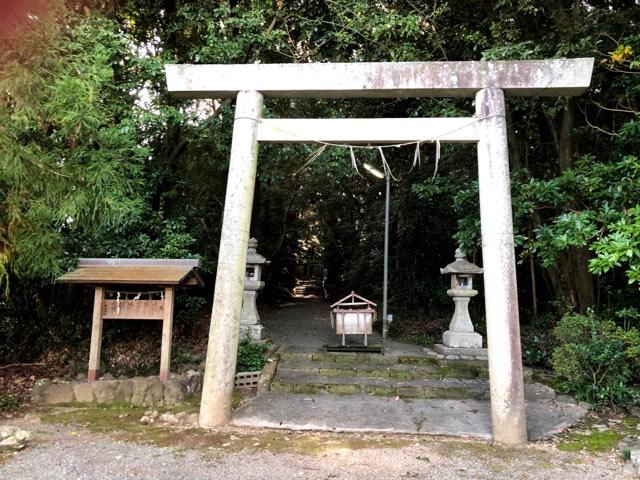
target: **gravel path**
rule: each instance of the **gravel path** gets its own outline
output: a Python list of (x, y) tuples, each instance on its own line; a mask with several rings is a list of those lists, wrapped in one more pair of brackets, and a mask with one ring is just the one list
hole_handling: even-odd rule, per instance
[[(63, 426), (33, 424), (25, 426), (36, 433), (36, 443), (0, 464), (0, 480), (99, 480), (134, 479), (138, 480), (273, 479), (436, 479), (440, 480), (455, 479), (573, 479), (580, 480), (633, 478), (623, 476), (620, 462), (611, 454), (597, 456), (562, 452), (549, 445), (533, 445), (516, 449), (503, 449), (479, 442), (452, 441), (447, 439), (402, 437), (406, 445), (389, 448), (349, 448), (349, 436), (334, 434), (327, 439), (327, 434), (321, 435), (323, 447), (307, 454), (248, 448), (233, 452), (217, 447), (208, 447), (199, 442), (198, 449), (183, 448), (171, 449), (114, 440), (107, 436)], [(311, 434), (288, 434), (293, 443), (301, 435), (309, 443)], [(370, 438), (382, 438), (359, 435), (360, 446)], [(392, 443), (397, 437), (387, 437)]]

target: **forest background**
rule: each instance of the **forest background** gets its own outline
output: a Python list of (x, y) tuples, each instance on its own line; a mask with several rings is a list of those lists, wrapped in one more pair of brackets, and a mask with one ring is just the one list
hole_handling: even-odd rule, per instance
[[(53, 354), (59, 363), (87, 358), (91, 290), (54, 284), (55, 277), (73, 267), (78, 257), (200, 257), (208, 287), (178, 296), (176, 327), (178, 357), (194, 357), (193, 338), (205, 339), (218, 251), (234, 106), (232, 101), (184, 100), (167, 93), (163, 66), (167, 63), (235, 63), (484, 60), (596, 57), (592, 87), (578, 98), (508, 98), (508, 128), (524, 361), (531, 366), (554, 367), (565, 388), (593, 402), (636, 403), (639, 372), (640, 268), (640, 59), (640, 8), (635, 0), (458, 1), (284, 0), (179, 1), (175, 0), (12, 0), (4, 3), (0, 26), (0, 363), (36, 361)], [(302, 265), (316, 265), (332, 297), (354, 290), (378, 302), (381, 298), (384, 183), (358, 174), (352, 167), (349, 148), (327, 148), (314, 162), (304, 166), (318, 145), (262, 145), (260, 151), (251, 234), (259, 239), (261, 252), (271, 260), (263, 301), (274, 305), (286, 298)], [(412, 169), (414, 146), (385, 151), (393, 172), (390, 274), (390, 312), (394, 312), (393, 336), (429, 345), (445, 330), (452, 308), (439, 268), (449, 263), (458, 244), (481, 265), (475, 147), (444, 144), (435, 174), (435, 145), (428, 142), (421, 146), (421, 166)], [(285, 118), (470, 116), (474, 111), (470, 99), (308, 100), (268, 99), (264, 116)], [(149, 326), (113, 325), (105, 330), (106, 349), (125, 331), (135, 338), (151, 333)], [(377, 151), (357, 151), (358, 160), (382, 168)], [(482, 295), (474, 301), (474, 319), (483, 332)]]

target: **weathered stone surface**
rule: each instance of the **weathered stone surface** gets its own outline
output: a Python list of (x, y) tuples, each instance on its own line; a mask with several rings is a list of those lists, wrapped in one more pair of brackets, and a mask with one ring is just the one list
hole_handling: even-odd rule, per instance
[[(361, 395), (343, 396), (320, 393), (306, 396), (275, 392), (267, 392), (247, 402), (234, 412), (232, 424), (255, 428), (276, 428), (298, 430), (355, 431), (420, 434), (437, 434), (491, 438), (490, 402), (470, 399), (459, 400), (445, 399), (413, 399), (398, 402), (394, 397)], [(544, 439), (563, 430), (580, 419), (587, 412), (576, 405), (563, 404), (557, 405), (551, 401), (532, 401), (527, 403), (528, 430), (531, 439)]]
[(95, 401), (94, 387), (94, 383), (78, 383), (73, 386), (73, 390), (76, 401), (86, 403), (90, 403)]
[(640, 474), (640, 436), (636, 435), (628, 435), (619, 442), (618, 447), (622, 453), (628, 453), (628, 459), (625, 465), (625, 472), (632, 474)]
[[(240, 339), (247, 339), (251, 341), (258, 341), (262, 340), (263, 336), (262, 332), (264, 327), (259, 324), (254, 325), (242, 324), (240, 326)], [(247, 293), (256, 293), (254, 292), (244, 292)]]
[(575, 398), (569, 395), (563, 394), (561, 394), (556, 396), (556, 400), (559, 402), (572, 404), (576, 404), (578, 403)]
[(161, 404), (164, 399), (164, 385), (159, 378), (152, 378), (145, 393), (143, 401), (143, 405), (155, 406)]
[(187, 388), (186, 381), (181, 379), (171, 378), (164, 384), (164, 406), (173, 406), (181, 402), (185, 399), (187, 392)]
[(537, 383), (529, 383), (524, 385), (525, 391), (525, 398), (528, 400), (553, 400), (556, 396), (556, 392), (551, 388), (545, 385)]
[(134, 391), (134, 385), (132, 381), (128, 379), (124, 379), (119, 381), (116, 389), (115, 396), (115, 401), (126, 403), (130, 403), (132, 399)]
[(434, 347), (435, 351), (439, 354), (445, 355), (449, 355), (470, 356), (475, 358), (487, 356), (487, 348), (462, 348), (450, 347), (445, 345), (439, 344), (435, 344)]
[(581, 93), (589, 86), (593, 65), (593, 58), (569, 59), (500, 61), (415, 62), (333, 63), (254, 64), (238, 65), (165, 65), (168, 90), (179, 96), (195, 98), (234, 98), (240, 90), (259, 91), (268, 97), (309, 97), (338, 98), (361, 97), (442, 97), (472, 96), (476, 91), (490, 84), (505, 89), (508, 94), (520, 96), (557, 95), (576, 95)]
[(33, 400), (39, 403), (43, 403), (53, 405), (72, 402), (74, 398), (73, 386), (68, 383), (54, 383), (50, 381), (45, 381), (35, 385), (32, 395)]
[(133, 392), (131, 400), (131, 403), (136, 406), (142, 406), (144, 403), (146, 393), (154, 378), (138, 377), (134, 377), (131, 381), (133, 384)]
[(17, 438), (13, 436), (1, 440), (0, 443), (0, 452), (10, 450), (17, 450), (21, 449), (25, 445), (21, 445)]
[(5, 425), (0, 425), (0, 439), (4, 439), (15, 435), (16, 431), (18, 430), (17, 427)]
[(97, 403), (113, 403), (116, 398), (116, 391), (119, 382), (114, 380), (101, 380), (94, 383), (94, 392)]
[(0, 452), (9, 451), (15, 451), (24, 448), (31, 438), (31, 433), (28, 431), (19, 429), (19, 428), (11, 426), (4, 426), (0, 425)]
[(28, 442), (31, 438), (31, 434), (29, 431), (23, 430), (17, 430), (14, 435), (14, 436), (19, 442), (24, 443)]
[(186, 381), (187, 389), (187, 394), (196, 394), (202, 392), (202, 382), (203, 378), (202, 373), (197, 371), (189, 370), (184, 376)]

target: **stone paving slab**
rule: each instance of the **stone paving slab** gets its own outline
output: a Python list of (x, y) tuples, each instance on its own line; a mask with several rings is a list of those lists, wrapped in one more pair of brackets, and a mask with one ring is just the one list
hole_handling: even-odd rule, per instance
[[(253, 399), (238, 409), (233, 415), (232, 424), (245, 427), (346, 432), (381, 432), (407, 434), (423, 434), (453, 436), (464, 436), (487, 439), (491, 439), (490, 405), (488, 401), (472, 400), (440, 400), (400, 399), (362, 395), (341, 396), (329, 394), (300, 395), (275, 392), (268, 392)], [(573, 424), (586, 414), (587, 410), (577, 405), (549, 400), (527, 401), (527, 419), (529, 438), (535, 440), (547, 438)]]

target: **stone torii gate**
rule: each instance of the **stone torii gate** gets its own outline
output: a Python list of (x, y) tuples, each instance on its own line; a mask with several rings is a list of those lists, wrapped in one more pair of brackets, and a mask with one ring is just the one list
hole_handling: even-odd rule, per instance
[[(236, 109), (211, 323), (200, 413), (200, 426), (207, 427), (222, 425), (230, 419), (245, 269), (246, 247), (249, 238), (259, 142), (350, 142), (391, 143), (436, 140), (443, 142), (477, 143), (479, 188), (493, 440), (506, 443), (524, 443), (527, 438), (521, 353), (504, 96), (546, 96), (579, 95), (589, 86), (593, 67), (593, 58), (546, 60), (478, 62), (339, 63), (218, 65), (166, 65), (168, 90), (181, 97), (200, 98), (236, 98)], [(260, 119), (264, 97), (303, 97), (324, 98), (475, 97), (475, 116), (467, 118), (355, 119)]]

